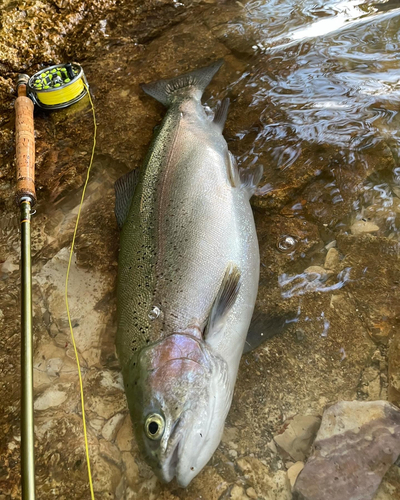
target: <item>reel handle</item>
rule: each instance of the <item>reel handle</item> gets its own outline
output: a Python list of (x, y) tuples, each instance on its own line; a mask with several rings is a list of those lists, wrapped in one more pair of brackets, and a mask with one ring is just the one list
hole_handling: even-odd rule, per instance
[(29, 79), (28, 75), (19, 74), (18, 78), (17, 87), (18, 96), (15, 102), (15, 108), (16, 120), (15, 124), (16, 142), (16, 163), (17, 177), (16, 200), (19, 205), (23, 200), (29, 199), (32, 207), (36, 202), (35, 179), (35, 153), (34, 122), (33, 118), (34, 110), (34, 105), (31, 99), (27, 97), (26, 87)]

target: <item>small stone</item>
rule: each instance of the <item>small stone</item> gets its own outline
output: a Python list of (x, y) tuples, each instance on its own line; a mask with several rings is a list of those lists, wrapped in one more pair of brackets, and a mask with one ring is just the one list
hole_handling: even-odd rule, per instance
[(328, 250), (332, 248), (334, 248), (338, 245), (337, 244), (336, 240), (334, 240), (332, 241), (325, 246), (325, 249)]
[(124, 415), (120, 413), (117, 413), (107, 421), (103, 428), (101, 432), (103, 436), (106, 440), (111, 441), (115, 438), (119, 426), (124, 418)]
[(377, 489), (384, 475), (400, 454), (400, 410), (385, 401), (362, 402), (358, 401), (342, 401), (332, 406), (324, 412), (320, 429), (314, 444), (315, 452), (308, 460), (303, 470), (296, 481), (294, 489), (294, 497), (306, 500), (334, 500), (353, 499), (372, 500)]
[(58, 384), (53, 387), (50, 387), (42, 394), (37, 397), (34, 403), (34, 410), (42, 411), (50, 408), (59, 406), (66, 401), (68, 396), (65, 391), (59, 390)]
[(257, 493), (256, 492), (253, 487), (250, 487), (246, 489), (246, 493), (249, 498), (253, 499), (257, 499), (258, 497)]
[(371, 222), (362, 220), (358, 220), (360, 221), (356, 221), (351, 227), (350, 230), (353, 235), (357, 235), (365, 233), (371, 233), (379, 231), (379, 226)]
[(229, 498), (233, 500), (243, 500), (247, 498), (247, 496), (243, 487), (238, 485), (234, 485), (231, 491), (230, 490)]
[(277, 453), (277, 450), (274, 440), (271, 440), (267, 445), (270, 450), (275, 454)]
[(116, 439), (116, 443), (118, 447), (121, 451), (129, 451), (132, 449), (133, 433), (132, 425), (130, 415), (127, 415), (124, 420), (121, 427), (118, 432)]
[(309, 281), (315, 281), (317, 280), (321, 282), (325, 282), (328, 279), (329, 275), (328, 273), (323, 267), (319, 266), (311, 266), (307, 268), (306, 268), (304, 272), (306, 276)]
[(129, 485), (133, 488), (139, 479), (139, 469), (133, 457), (131, 452), (122, 452), (122, 458), (125, 468), (125, 474)]
[(243, 473), (249, 472), (252, 469), (250, 464), (246, 459), (242, 458), (237, 461), (237, 465), (240, 471)]
[(292, 489), (293, 489), (298, 476), (303, 469), (304, 467), (304, 462), (300, 461), (297, 461), (293, 466), (288, 469), (287, 473), (290, 484)]
[(229, 451), (229, 455), (233, 458), (237, 458), (238, 454), (238, 452), (236, 450), (232, 449), (230, 450)]
[(336, 271), (339, 269), (340, 262), (339, 257), (339, 252), (335, 249), (337, 248), (330, 248), (328, 251), (325, 259), (324, 268), (329, 270)]
[(284, 432), (274, 437), (274, 441), (281, 451), (283, 453), (297, 461), (304, 460), (308, 454), (317, 432), (321, 422), (321, 418), (317, 416), (304, 416), (298, 415), (289, 421)]
[(225, 427), (224, 432), (223, 430), (222, 442), (225, 443), (234, 442), (238, 440), (239, 436), (239, 432), (237, 428), (233, 427)]

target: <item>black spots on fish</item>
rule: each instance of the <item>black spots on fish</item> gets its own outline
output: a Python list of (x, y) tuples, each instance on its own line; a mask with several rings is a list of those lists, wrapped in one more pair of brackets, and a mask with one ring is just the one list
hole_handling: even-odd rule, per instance
[(202, 433), (200, 433), (200, 437), (203, 437)]

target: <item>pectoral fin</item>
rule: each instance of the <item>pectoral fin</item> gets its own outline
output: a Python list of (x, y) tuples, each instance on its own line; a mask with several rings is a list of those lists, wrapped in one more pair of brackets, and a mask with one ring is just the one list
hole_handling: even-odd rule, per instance
[(232, 263), (228, 265), (219, 290), (212, 306), (207, 326), (205, 332), (205, 341), (216, 333), (220, 331), (229, 312), (237, 299), (241, 284), (241, 274), (239, 268), (234, 264)]
[(134, 195), (135, 189), (138, 182), (139, 174), (139, 169), (135, 169), (120, 177), (114, 184), (116, 200), (115, 203), (115, 213), (117, 221), (119, 228), (122, 228), (128, 214), (133, 195)]
[(276, 336), (285, 332), (294, 317), (289, 314), (287, 315), (270, 315), (256, 308), (253, 314), (243, 351), (243, 354), (246, 354), (259, 346), (266, 341)]

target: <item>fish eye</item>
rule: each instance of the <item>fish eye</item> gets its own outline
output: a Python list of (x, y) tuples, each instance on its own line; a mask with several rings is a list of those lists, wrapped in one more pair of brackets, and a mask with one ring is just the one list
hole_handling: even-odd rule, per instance
[(147, 416), (145, 423), (145, 433), (148, 438), (154, 440), (159, 440), (162, 436), (164, 432), (165, 426), (165, 422), (162, 416), (158, 414), (154, 413)]

